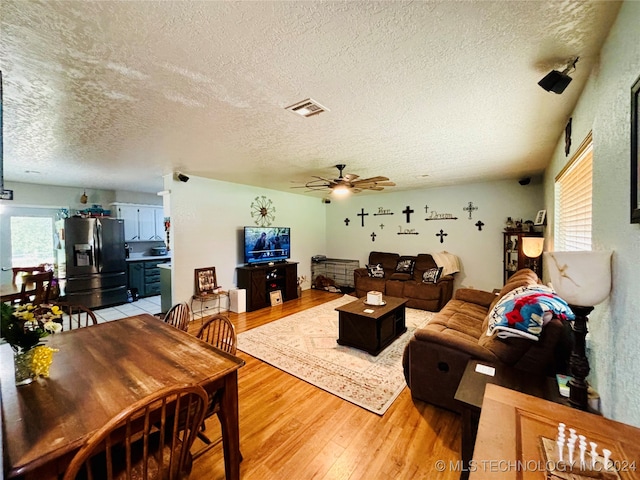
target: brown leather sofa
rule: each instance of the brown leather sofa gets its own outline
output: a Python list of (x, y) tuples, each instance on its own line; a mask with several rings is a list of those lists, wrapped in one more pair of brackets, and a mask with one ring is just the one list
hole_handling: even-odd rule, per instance
[(486, 336), (489, 314), (500, 298), (515, 288), (539, 283), (538, 277), (532, 270), (523, 269), (513, 275), (498, 294), (472, 289), (458, 289), (453, 299), (424, 327), (415, 331), (404, 352), (403, 362), (406, 379), (413, 397), (453, 411), (462, 411), (454, 396), (467, 362), (471, 359), (477, 359), (495, 365), (506, 365), (528, 372), (551, 375), (560, 371), (565, 371), (571, 340), (569, 323), (555, 318), (545, 325), (538, 341), (521, 338), (500, 338), (496, 335)]
[[(354, 276), (355, 294), (359, 297), (363, 297), (370, 291), (379, 291), (385, 295), (408, 299), (406, 307), (438, 312), (452, 297), (454, 280), (452, 275), (444, 275), (435, 283), (426, 283), (422, 281), (424, 272), (430, 269), (438, 267), (432, 256), (428, 254), (420, 254), (416, 256), (401, 256), (397, 253), (377, 252), (370, 252), (368, 265), (382, 265), (384, 272), (384, 278), (376, 278), (370, 277), (367, 268), (354, 269)], [(415, 261), (414, 269), (412, 274), (398, 274), (395, 270), (399, 260), (411, 259)]]

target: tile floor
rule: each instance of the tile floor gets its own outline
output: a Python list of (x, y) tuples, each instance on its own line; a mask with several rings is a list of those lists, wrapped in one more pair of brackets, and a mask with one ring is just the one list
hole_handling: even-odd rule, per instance
[(148, 313), (153, 315), (161, 313), (161, 296), (156, 296), (141, 298), (137, 301), (116, 306), (92, 310), (98, 319), (98, 323), (102, 323), (144, 313)]
[[(161, 313), (161, 296), (157, 296), (145, 297), (133, 302), (111, 307), (92, 310), (97, 317), (98, 323), (102, 323), (115, 320), (126, 317), (144, 313), (155, 315)], [(220, 304), (211, 303), (208, 305), (201, 306), (197, 302), (193, 304), (194, 311), (192, 315), (194, 320), (213, 314), (220, 310), (225, 311), (224, 303)]]

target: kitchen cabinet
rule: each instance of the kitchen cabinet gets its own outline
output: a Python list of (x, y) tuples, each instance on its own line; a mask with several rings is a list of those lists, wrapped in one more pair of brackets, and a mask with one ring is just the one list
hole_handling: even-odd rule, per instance
[(165, 238), (163, 207), (151, 205), (123, 204), (115, 203), (110, 206), (116, 214), (117, 218), (124, 219), (125, 241), (129, 242), (144, 241), (161, 241)]
[(140, 297), (144, 297), (158, 295), (161, 293), (160, 270), (159, 265), (169, 262), (169, 259), (163, 259), (159, 260), (148, 260), (132, 261), (128, 262), (128, 269), (129, 289), (136, 288)]

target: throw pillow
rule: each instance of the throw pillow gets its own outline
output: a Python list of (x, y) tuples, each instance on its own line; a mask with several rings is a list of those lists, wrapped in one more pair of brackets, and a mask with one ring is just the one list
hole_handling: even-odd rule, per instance
[(368, 265), (366, 266), (368, 273), (369, 277), (376, 278), (384, 278), (384, 272), (383, 268), (381, 264), (378, 264), (374, 265)]
[(489, 316), (489, 324), (487, 330), (487, 337), (496, 334), (499, 338), (516, 337), (522, 337), (537, 341), (542, 332), (542, 328), (555, 316), (564, 320), (573, 320), (575, 316), (566, 302), (555, 294), (551, 288), (542, 285), (526, 286), (517, 288), (505, 295), (494, 307)]
[(432, 268), (427, 270), (423, 273), (422, 282), (425, 283), (437, 283), (441, 276), (443, 269), (443, 267), (440, 267), (436, 268)]
[(400, 259), (397, 264), (395, 270), (396, 273), (402, 273), (412, 275), (414, 269), (415, 263), (415, 259)]

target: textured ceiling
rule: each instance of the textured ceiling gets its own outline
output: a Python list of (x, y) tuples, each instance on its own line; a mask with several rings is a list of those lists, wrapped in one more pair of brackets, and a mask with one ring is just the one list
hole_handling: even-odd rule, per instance
[[(545, 167), (593, 66), (597, 65), (600, 48), (620, 7), (618, 2), (558, 1), (318, 2), (314, 1), (208, 2), (165, 1), (95, 2), (1, 0), (1, 66), (4, 88), (4, 178), (11, 181), (150, 192), (163, 190), (162, 176), (177, 170), (193, 175), (299, 193), (305, 189), (291, 190), (316, 175), (336, 177), (335, 163), (347, 163), (346, 172), (366, 177), (383, 174), (398, 184), (389, 191), (540, 174)], [(562, 69), (569, 58), (580, 55), (572, 83), (562, 95), (545, 92), (536, 84), (551, 68)], [(311, 96), (331, 111), (308, 118), (299, 117), (283, 108)]]

